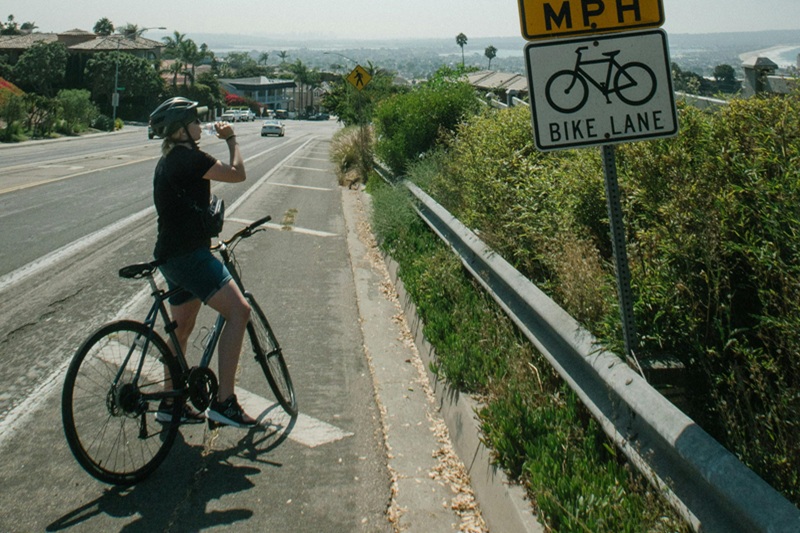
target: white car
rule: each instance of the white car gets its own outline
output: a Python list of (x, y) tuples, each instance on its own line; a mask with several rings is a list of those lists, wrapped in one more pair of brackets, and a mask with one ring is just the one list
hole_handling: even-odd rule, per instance
[(261, 136), (276, 135), (280, 137), (283, 137), (285, 133), (285, 128), (284, 124), (277, 120), (270, 119), (263, 122), (261, 130)]

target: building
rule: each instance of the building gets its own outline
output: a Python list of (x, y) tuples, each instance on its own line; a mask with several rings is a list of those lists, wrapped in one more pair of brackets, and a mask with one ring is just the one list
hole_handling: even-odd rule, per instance
[(797, 78), (777, 75), (775, 74), (779, 66), (771, 60), (765, 57), (758, 57), (753, 63), (743, 64), (744, 76), (743, 97), (750, 97), (760, 93), (768, 93), (785, 94), (797, 90), (799, 86)]
[(495, 95), (503, 102), (509, 102), (512, 97), (523, 98), (528, 92), (528, 85), (526, 77), (522, 75), (514, 73), (509, 73), (486, 70), (466, 74), (467, 82), (477, 90), (482, 93), (491, 93)]
[(260, 75), (260, 77), (234, 79), (228, 78), (219, 79), (220, 85), (228, 92), (257, 102), (264, 110), (268, 109), (275, 110), (279, 109), (290, 110), (294, 107), (296, 83), (292, 80), (286, 79), (271, 79)]
[(37, 43), (45, 43), (60, 42), (65, 46), (69, 54), (69, 59), (66, 76), (68, 85), (74, 86), (82, 85), (86, 63), (95, 53), (104, 52), (122, 51), (153, 61), (159, 60), (161, 55), (162, 43), (136, 35), (129, 37), (119, 34), (104, 36), (78, 29), (74, 29), (61, 33), (32, 33), (20, 35), (0, 36), (0, 53), (7, 56), (11, 64), (15, 63), (23, 53)]

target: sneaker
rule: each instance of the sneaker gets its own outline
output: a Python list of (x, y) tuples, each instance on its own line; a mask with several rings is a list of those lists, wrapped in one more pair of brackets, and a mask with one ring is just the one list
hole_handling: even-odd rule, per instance
[[(180, 423), (188, 423), (192, 424), (201, 423), (204, 421), (204, 415), (196, 410), (191, 405), (184, 404), (181, 416)], [(164, 423), (168, 423), (172, 422), (172, 417), (173, 405), (171, 401), (163, 400), (162, 399), (156, 412), (156, 421)]]
[(214, 399), (206, 412), (206, 417), (211, 421), (226, 425), (242, 428), (246, 428), (251, 427), (257, 424), (256, 420), (246, 414), (238, 403), (235, 395), (232, 395), (222, 403)]

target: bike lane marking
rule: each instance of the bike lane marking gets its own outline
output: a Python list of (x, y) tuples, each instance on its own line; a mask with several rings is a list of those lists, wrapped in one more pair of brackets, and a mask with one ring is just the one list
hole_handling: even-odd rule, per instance
[[(307, 415), (300, 413), (294, 419), (283, 410), (279, 403), (267, 399), (236, 385), (235, 393), (240, 404), (246, 412), (258, 420), (258, 425), (267, 428), (272, 427), (286, 432), (288, 438), (307, 447), (312, 448), (337, 441), (355, 435), (337, 427)], [(113, 342), (106, 345), (107, 349), (102, 349), (95, 354), (98, 358), (116, 367), (121, 362), (117, 354), (124, 354), (128, 353), (128, 348)], [(143, 376), (152, 382), (159, 382), (163, 377), (163, 370), (161, 365), (153, 364), (141, 369)], [(143, 300), (149, 298), (149, 294), (140, 295)]]

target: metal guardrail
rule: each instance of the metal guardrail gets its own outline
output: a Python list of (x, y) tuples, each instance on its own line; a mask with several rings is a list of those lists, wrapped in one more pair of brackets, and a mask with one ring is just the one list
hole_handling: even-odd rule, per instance
[[(530, 341), (548, 360), (584, 403), (607, 434), (637, 468), (657, 487), (662, 490), (673, 506), (696, 531), (734, 533), (771, 532), (800, 533), (800, 510), (743, 464), (687, 416), (667, 400), (617, 356), (601, 348), (595, 338), (554, 302), (506, 261), (490, 249), (471, 231), (423, 191), (410, 182), (402, 181), (415, 198), (415, 209), (432, 230), (459, 255), (463, 264), (491, 295)], [(396, 184), (388, 171), (375, 165), (384, 178)]]

